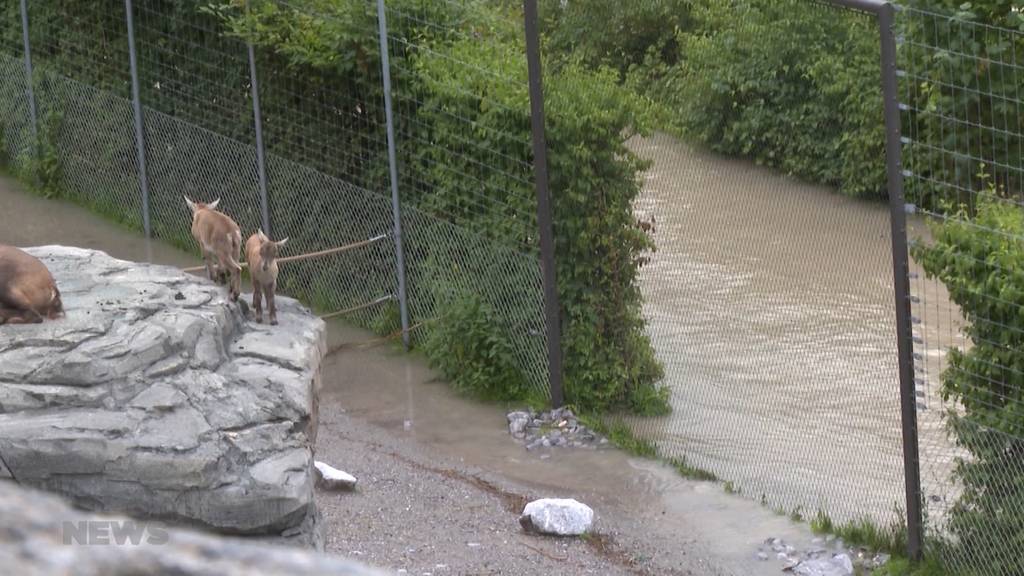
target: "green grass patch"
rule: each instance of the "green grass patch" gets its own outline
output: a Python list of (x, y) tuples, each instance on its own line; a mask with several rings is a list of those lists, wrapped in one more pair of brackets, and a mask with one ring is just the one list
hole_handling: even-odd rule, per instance
[(668, 459), (668, 463), (674, 467), (681, 476), (691, 479), (705, 481), (718, 481), (717, 476), (713, 473), (704, 469), (691, 465), (687, 461), (685, 457)]
[(946, 570), (937, 560), (931, 559), (926, 559), (920, 563), (915, 564), (905, 558), (899, 557), (894, 557), (885, 565), (873, 571), (871, 576), (950, 576), (952, 573)]
[(881, 526), (869, 519), (865, 518), (842, 524), (836, 524), (824, 511), (819, 511), (810, 521), (810, 527), (816, 534), (832, 534), (843, 539), (846, 543), (864, 547), (874, 551), (884, 552), (894, 555), (904, 555), (907, 547), (907, 529), (901, 522), (895, 521), (888, 526)]

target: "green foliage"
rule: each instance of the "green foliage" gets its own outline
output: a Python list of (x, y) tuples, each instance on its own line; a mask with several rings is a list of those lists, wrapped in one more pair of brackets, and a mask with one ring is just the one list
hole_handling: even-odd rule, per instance
[(40, 118), (39, 129), (35, 143), (11, 164), (14, 174), (28, 185), (33, 191), (47, 198), (54, 198), (61, 196), (61, 182), (62, 174), (59, 156), (56, 145), (57, 136), (62, 120), (60, 113), (50, 113)]
[(747, 157), (805, 179), (835, 185), (849, 195), (877, 197), (884, 193), (885, 174), (881, 95), (879, 80), (877, 28), (871, 19), (814, 6), (800, 0), (739, 0), (732, 2), (705, 1), (693, 3), (693, 27), (677, 33), (678, 55), (674, 64), (655, 52), (631, 72), (630, 83), (673, 111), (676, 130), (718, 152)]
[(512, 345), (499, 330), (494, 329), (497, 319), (495, 311), (481, 302), (480, 298), (472, 294), (461, 294), (440, 305), (439, 310), (442, 318), (423, 340), (422, 346), (432, 366), (440, 371), (457, 390), (481, 398), (491, 400), (519, 400), (527, 397), (530, 392), (525, 379), (516, 367)]
[[(914, 0), (907, 3), (926, 12), (912, 13), (901, 19), (904, 34), (917, 41), (918, 46), (911, 46), (901, 52), (901, 67), (913, 74), (907, 85), (905, 100), (909, 107), (904, 131), (919, 140), (919, 144), (905, 147), (905, 164), (916, 176), (908, 181), (908, 192), (922, 205), (938, 208), (972, 202), (971, 190), (983, 189), (986, 184), (979, 176), (982, 162), (991, 165), (990, 176), (998, 188), (1020, 190), (1024, 185), (1024, 164), (1018, 135), (1024, 130), (1024, 115), (1019, 104), (1020, 92), (1018, 62), (1024, 61), (1024, 37), (1012, 30), (1024, 31), (1024, 17), (1012, 8), (1020, 4), (1006, 0), (986, 0), (968, 3), (950, 0)], [(1005, 31), (989, 24), (1010, 28)]]
[(646, 58), (654, 59), (666, 65), (674, 65), (679, 57), (678, 33), (692, 26), (690, 15), (692, 0), (647, 0), (643, 2), (628, 3), (617, 0), (595, 0), (563, 2), (559, 0), (545, 0), (541, 2), (542, 31), (548, 39), (546, 50), (556, 54), (571, 54), (574, 59), (592, 68), (608, 67), (617, 71), (623, 80), (630, 69), (643, 63)]
[(973, 207), (960, 206), (952, 218), (933, 227), (934, 243), (915, 245), (914, 254), (929, 276), (942, 281), (969, 324), (963, 329), (971, 344), (966, 350), (950, 349), (947, 367), (941, 376), (943, 397), (963, 407), (948, 414), (947, 423), (958, 444), (971, 454), (957, 463), (955, 474), (962, 485), (962, 494), (952, 509), (947, 526), (955, 539), (950, 546), (949, 557), (969, 559), (971, 566), (986, 566), (980, 574), (1024, 573), (1024, 559), (1015, 554), (1006, 554), (1007, 543), (1024, 541), (1024, 469), (1020, 466), (1024, 448), (1024, 336), (1022, 329), (1024, 303), (1024, 213), (1016, 203), (1002, 199), (991, 181), (988, 192), (979, 196)]
[(872, 572), (872, 576), (950, 576), (954, 573), (948, 571), (940, 564), (938, 560), (931, 558), (926, 558), (924, 562), (916, 564), (911, 562), (905, 558), (893, 557), (888, 563)]
[[(823, 511), (819, 510), (817, 514), (810, 520), (810, 527), (815, 534), (831, 534), (843, 539), (846, 543), (858, 546), (862, 546), (874, 551), (884, 552), (896, 555), (905, 555), (907, 548), (907, 531), (905, 525), (901, 522), (895, 521), (888, 526), (881, 526), (869, 518), (865, 518), (844, 524), (835, 524), (831, 518)], [(902, 518), (903, 514), (897, 509), (895, 517)]]
[[(682, 476), (693, 480), (706, 481), (718, 481), (717, 476), (713, 473), (704, 469), (690, 465), (685, 457), (668, 459), (668, 463)], [(725, 490), (729, 491), (729, 485), (727, 485)]]
[(579, 413), (579, 421), (592, 430), (608, 438), (609, 442), (630, 454), (641, 457), (652, 458), (657, 458), (657, 448), (653, 443), (634, 434), (632, 430), (626, 423), (619, 420), (610, 423), (598, 415)]
[(389, 335), (402, 330), (401, 322), (400, 307), (396, 301), (392, 300), (385, 303), (374, 316), (370, 323), (370, 329), (377, 334)]

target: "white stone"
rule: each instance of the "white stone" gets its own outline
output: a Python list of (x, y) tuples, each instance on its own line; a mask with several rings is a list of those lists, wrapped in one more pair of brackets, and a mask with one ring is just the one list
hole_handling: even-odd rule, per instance
[(355, 477), (345, 472), (319, 461), (315, 461), (314, 464), (318, 474), (318, 479), (321, 486), (326, 489), (337, 490), (351, 490), (355, 488), (357, 481)]
[(527, 504), (520, 519), (521, 524), (527, 529), (541, 533), (565, 536), (577, 536), (588, 532), (593, 522), (593, 510), (588, 506), (573, 499), (555, 499), (547, 498), (534, 501)]

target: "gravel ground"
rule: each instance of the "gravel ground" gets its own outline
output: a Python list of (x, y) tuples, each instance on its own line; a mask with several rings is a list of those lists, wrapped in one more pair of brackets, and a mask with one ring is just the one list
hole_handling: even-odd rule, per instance
[[(576, 540), (525, 535), (518, 522), (518, 514), (530, 495), (497, 484), (481, 471), (465, 469), (414, 442), (344, 414), (322, 415), (316, 458), (354, 475), (360, 480), (355, 493), (318, 491), (317, 497), (327, 528), (327, 551), (405, 574), (420, 576), (532, 574), (608, 575), (648, 573), (606, 535)], [(602, 534), (602, 520), (599, 516), (594, 527)]]

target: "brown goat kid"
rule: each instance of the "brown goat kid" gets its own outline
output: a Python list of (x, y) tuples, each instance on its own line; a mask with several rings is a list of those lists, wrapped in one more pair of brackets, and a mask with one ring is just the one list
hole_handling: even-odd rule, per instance
[(61, 297), (53, 276), (42, 262), (24, 251), (10, 246), (0, 245), (0, 325), (7, 324), (40, 323), (47, 319), (56, 319), (64, 315)]
[(220, 198), (209, 204), (194, 202), (185, 196), (186, 202), (193, 215), (192, 234), (199, 245), (206, 265), (208, 276), (211, 280), (223, 284), (223, 275), (228, 275), (229, 295), (232, 301), (237, 301), (240, 294), (241, 268), (239, 261), (241, 246), (241, 233), (238, 224), (228, 216), (216, 210)]
[(288, 238), (276, 242), (272, 241), (260, 230), (248, 238), (246, 242), (246, 255), (253, 286), (253, 305), (256, 321), (262, 323), (262, 296), (266, 298), (270, 324), (274, 325), (278, 324), (276, 312), (275, 295), (278, 274), (277, 257), (278, 249), (287, 243)]

